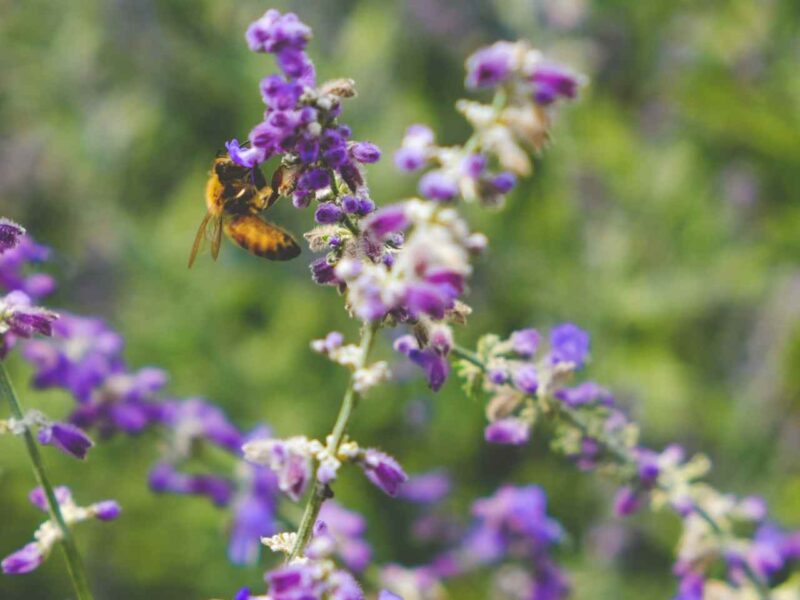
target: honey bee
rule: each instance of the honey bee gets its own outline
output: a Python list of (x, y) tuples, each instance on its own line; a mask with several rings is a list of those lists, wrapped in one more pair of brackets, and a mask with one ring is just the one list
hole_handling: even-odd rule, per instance
[[(249, 168), (235, 164), (226, 151), (221, 151), (213, 162), (205, 193), (207, 213), (200, 225), (193, 244), (188, 264), (191, 269), (204, 238), (210, 239), (212, 259), (216, 260), (220, 249), (223, 231), (235, 243), (255, 256), (281, 261), (293, 259), (300, 254), (300, 247), (290, 233), (278, 226), (261, 219), (258, 214), (272, 206), (279, 196), (279, 190), (269, 187), (259, 167)], [(274, 179), (281, 180), (277, 171)]]

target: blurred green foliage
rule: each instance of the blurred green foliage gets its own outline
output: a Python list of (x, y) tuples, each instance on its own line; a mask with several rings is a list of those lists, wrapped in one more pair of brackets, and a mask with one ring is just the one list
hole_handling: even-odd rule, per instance
[[(594, 335), (590, 375), (609, 386), (642, 424), (646, 442), (658, 448), (673, 440), (710, 454), (716, 465), (713, 483), (737, 493), (762, 492), (783, 524), (800, 526), (800, 98), (800, 5), (795, 0), (676, 2), (557, 0), (409, 0), (405, 2), (307, 1), (273, 3), (296, 12), (316, 31), (311, 50), (321, 78), (356, 78), (360, 95), (344, 107), (356, 139), (370, 139), (384, 148), (386, 159), (369, 170), (373, 198), (382, 204), (414, 193), (414, 178), (393, 172), (390, 157), (408, 123), (427, 122), (448, 142), (462, 141), (468, 130), (451, 106), (462, 93), (463, 58), (481, 44), (500, 38), (526, 38), (592, 78), (580, 101), (563, 112), (535, 178), (520, 185), (503, 212), (468, 210), (471, 222), (491, 238), (491, 252), (477, 267), (470, 298), (475, 314), (458, 339), (469, 344), (482, 333), (573, 320)], [(308, 342), (334, 328), (357, 335), (334, 292), (310, 284), (306, 258), (287, 264), (264, 264), (227, 244), (217, 265), (204, 256), (190, 273), (184, 263), (203, 210), (202, 191), (209, 160), (227, 138), (244, 136), (261, 112), (257, 81), (274, 69), (270, 58), (247, 52), (243, 30), (269, 6), (254, 0), (86, 0), (66, 3), (3, 0), (0, 8), (0, 212), (25, 224), (37, 239), (55, 248), (60, 289), (51, 305), (84, 314), (101, 314), (126, 335), (131, 366), (158, 365), (169, 371), (175, 396), (203, 395), (221, 404), (241, 426), (267, 420), (279, 434), (325, 434), (334, 418), (346, 376), (309, 351)], [(414, 473), (443, 464), (457, 476), (457, 490), (447, 509), (465, 516), (472, 498), (490, 493), (501, 481), (540, 483), (571, 538), (558, 558), (571, 572), (577, 599), (667, 598), (673, 588), (670, 566), (678, 525), (670, 516), (639, 516), (623, 523), (610, 516), (608, 485), (547, 454), (544, 440), (522, 449), (487, 448), (481, 441), (482, 405), (466, 399), (454, 380), (434, 398), (414, 376), (362, 403), (353, 430), (364, 444), (380, 444)], [(200, 499), (152, 496), (144, 485), (147, 469), (158, 455), (157, 440), (147, 436), (104, 443), (84, 464), (47, 452), (56, 481), (72, 485), (79, 501), (116, 497), (124, 507), (124, 518), (112, 525), (87, 524), (78, 531), (98, 599), (229, 597), (239, 585), (259, 583), (263, 568), (237, 569), (226, 563), (223, 515)], [(412, 563), (428, 556), (408, 532), (416, 509), (383, 498), (354, 474), (345, 474), (336, 491), (343, 502), (366, 513), (379, 559)], [(0, 443), (1, 553), (23, 545), (40, 518), (24, 499), (33, 482), (17, 439)], [(55, 556), (33, 575), (0, 579), (1, 598), (68, 598), (62, 560)], [(26, 405), (65, 415), (71, 403), (65, 394), (26, 392), (27, 366), (10, 360)], [(297, 232), (310, 227), (311, 213), (275, 208), (275, 218)], [(452, 586), (453, 599), (487, 598), (485, 584), (479, 578)], [(428, 411), (431, 422), (422, 429), (409, 423), (409, 409)]]

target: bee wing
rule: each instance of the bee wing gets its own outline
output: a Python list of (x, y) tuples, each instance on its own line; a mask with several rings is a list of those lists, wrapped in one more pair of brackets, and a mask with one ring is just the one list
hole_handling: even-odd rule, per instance
[(201, 223), (196, 234), (192, 247), (188, 263), (188, 268), (192, 267), (198, 252), (204, 239), (207, 226), (211, 218), (211, 214), (207, 213)]
[(214, 225), (211, 236), (211, 253), (213, 260), (217, 260), (219, 253), (221, 245), (222, 235), (223, 226), (221, 218), (214, 220)]
[(289, 260), (299, 255), (301, 251), (300, 247), (289, 233), (276, 225), (266, 222), (255, 215), (242, 215), (230, 219), (224, 226), (225, 232), (232, 241), (255, 256), (281, 261)]

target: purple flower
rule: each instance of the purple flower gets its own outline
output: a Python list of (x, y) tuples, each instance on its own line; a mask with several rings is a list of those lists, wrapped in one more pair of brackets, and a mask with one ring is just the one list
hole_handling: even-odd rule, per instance
[(298, 180), (297, 187), (302, 190), (308, 191), (312, 191), (324, 188), (330, 185), (330, 177), (327, 171), (323, 169), (317, 168), (305, 172)]
[(25, 229), (23, 227), (8, 219), (0, 217), (0, 255), (16, 247), (20, 242), (22, 237), (25, 233)]
[(302, 94), (304, 88), (296, 82), (290, 82), (278, 75), (271, 75), (261, 80), (260, 87), (263, 101), (270, 108), (276, 110), (285, 110), (294, 109)]
[(628, 516), (638, 511), (642, 505), (642, 493), (630, 487), (623, 487), (618, 491), (614, 501), (614, 511), (617, 516)]
[(514, 352), (520, 356), (527, 358), (532, 357), (537, 351), (539, 347), (541, 338), (539, 332), (535, 329), (530, 328), (513, 332), (510, 338), (511, 344)]
[(359, 463), (368, 479), (388, 495), (393, 497), (397, 495), (402, 484), (408, 480), (408, 477), (397, 461), (388, 455), (376, 449), (368, 449), (364, 453)]
[(705, 582), (701, 574), (694, 572), (687, 572), (681, 579), (678, 593), (672, 600), (703, 600), (704, 596), (704, 592)]
[(191, 440), (183, 440), (183, 444), (195, 440), (203, 440), (225, 449), (234, 454), (239, 455), (243, 440), (242, 433), (230, 422), (222, 409), (201, 398), (192, 398), (178, 402), (174, 402), (165, 406), (162, 412), (162, 422), (180, 435), (189, 435)]
[(262, 17), (251, 24), (248, 28), (245, 36), (250, 49), (255, 52), (276, 53), (284, 49), (303, 50), (312, 34), (311, 29), (299, 20), (295, 13), (287, 13), (283, 15), (275, 9), (270, 9)]
[(578, 78), (559, 65), (551, 64), (538, 66), (534, 72), (530, 79), (534, 86), (534, 100), (539, 104), (544, 105), (548, 105), (552, 103), (560, 97), (572, 99), (576, 97), (579, 83)]
[(235, 502), (233, 506), (233, 520), (229, 536), (228, 555), (231, 562), (235, 564), (254, 564), (258, 559), (261, 547), (260, 538), (266, 536), (270, 536), (276, 532), (275, 520), (278, 484), (275, 475), (265, 467), (253, 466), (251, 478), (248, 489)]
[(527, 394), (535, 394), (538, 388), (539, 381), (537, 372), (534, 366), (529, 364), (523, 364), (516, 369), (512, 374), (512, 378), (514, 386), (521, 391)]
[(537, 563), (543, 559), (549, 547), (560, 540), (562, 536), (562, 529), (557, 522), (548, 517), (546, 496), (540, 487), (533, 485), (518, 487), (507, 485), (498, 489), (493, 496), (480, 499), (473, 504), (472, 511), (476, 519), (475, 524), (464, 542), (463, 557), (466, 566), (493, 563), (499, 560), (513, 549), (515, 553), (523, 552)]
[[(43, 488), (39, 487), (35, 488), (29, 493), (28, 498), (32, 505), (44, 512), (48, 512), (48, 502)], [(70, 489), (65, 486), (57, 486), (54, 490), (56, 501), (59, 505), (62, 505), (72, 501), (72, 495)]]
[(488, 163), (488, 160), (486, 156), (482, 154), (470, 154), (462, 160), (461, 168), (465, 175), (473, 179), (479, 179), (485, 171)]
[(267, 154), (264, 148), (253, 146), (249, 148), (243, 148), (239, 143), (237, 139), (232, 139), (224, 144), (232, 161), (241, 166), (251, 168), (267, 159)]
[(29, 573), (37, 568), (42, 564), (44, 557), (37, 543), (29, 543), (21, 549), (9, 555), (0, 563), (3, 573), (10, 575)]
[(493, 422), (486, 427), (484, 433), (485, 440), (490, 443), (509, 445), (521, 445), (525, 444), (529, 441), (530, 433), (530, 424), (522, 419), (511, 417), (507, 417)]
[(97, 518), (102, 521), (108, 521), (116, 519), (121, 513), (121, 508), (117, 502), (113, 500), (104, 500), (93, 505), (93, 511), (96, 517)]
[(491, 179), (490, 186), (493, 192), (500, 194), (506, 194), (511, 191), (516, 184), (516, 177), (513, 173), (507, 172), (503, 172), (498, 174)]
[(565, 363), (573, 363), (577, 368), (581, 367), (588, 356), (589, 350), (589, 336), (585, 331), (570, 323), (566, 323), (553, 328), (550, 335), (551, 351), (551, 358), (554, 363), (564, 362)]
[(454, 199), (458, 194), (459, 190), (457, 181), (452, 177), (440, 170), (432, 170), (427, 173), (420, 179), (418, 188), (420, 193), (428, 199), (439, 201), (449, 201)]
[(88, 400), (93, 389), (112, 373), (117, 372), (123, 367), (120, 355), (123, 345), (122, 337), (111, 330), (100, 319), (86, 318), (63, 314), (53, 325), (53, 339), (49, 341), (32, 341), (26, 344), (23, 350), (23, 357), (35, 366), (34, 386), (38, 388), (62, 387), (73, 393), (80, 403)]
[(429, 127), (417, 124), (409, 127), (403, 139), (401, 148), (397, 150), (394, 156), (394, 161), (397, 168), (404, 171), (413, 171), (422, 167), (426, 163), (429, 147), (433, 144), (434, 138), (433, 132)]
[(249, 588), (245, 587), (240, 589), (235, 595), (233, 600), (249, 600), (251, 596)]
[(39, 307), (32, 306), (29, 296), (21, 291), (13, 291), (0, 300), (0, 334), (8, 333), (21, 338), (29, 338), (38, 333), (45, 336), (52, 336), (52, 324), (59, 317), (55, 313)]
[(277, 477), (279, 489), (295, 502), (303, 495), (312, 477), (312, 461), (304, 444), (297, 442), (295, 437), (285, 441), (280, 439), (258, 440), (249, 442), (244, 446), (245, 458), (250, 462), (267, 466)]
[(310, 268), (312, 275), (312, 280), (316, 283), (322, 285), (337, 285), (341, 283), (335, 272), (335, 265), (331, 263), (324, 257), (315, 260), (310, 264)]
[(611, 393), (607, 390), (594, 382), (585, 382), (571, 388), (561, 388), (554, 393), (555, 397), (561, 400), (570, 407), (575, 407), (592, 404), (608, 406), (613, 406), (614, 399)]
[(354, 578), (348, 572), (341, 570), (328, 571), (311, 561), (303, 564), (291, 564), (280, 567), (270, 572), (266, 576), (270, 600), (312, 600), (325, 598), (327, 600), (364, 600), (364, 595)]
[(383, 239), (389, 234), (405, 230), (410, 224), (403, 204), (396, 204), (384, 207), (373, 213), (364, 223), (364, 228), (372, 235), (379, 239)]
[(350, 152), (354, 159), (362, 163), (375, 163), (381, 158), (381, 152), (377, 145), (368, 142), (357, 142), (350, 147)]
[(505, 81), (511, 74), (513, 54), (513, 45), (506, 42), (499, 42), (488, 47), (478, 50), (468, 58), (466, 64), (467, 68), (466, 85), (469, 88), (493, 87)]
[(16, 245), (0, 254), (0, 288), (8, 292), (15, 291), (22, 291), (33, 299), (39, 299), (51, 293), (55, 288), (55, 280), (49, 275), (42, 273), (25, 274), (30, 264), (39, 264), (49, 259), (50, 249), (35, 243), (28, 235), (24, 235), (18, 240)]
[(233, 492), (233, 484), (228, 480), (219, 476), (202, 474), (192, 475), (182, 473), (176, 470), (171, 464), (161, 462), (151, 470), (149, 477), (149, 484), (152, 491), (159, 493), (185, 494), (205, 496), (218, 506), (224, 506), (228, 504)]
[(86, 399), (82, 400), (70, 416), (70, 422), (83, 428), (96, 427), (102, 436), (108, 437), (119, 431), (131, 434), (137, 434), (153, 423), (167, 421), (174, 407), (170, 404), (160, 406), (152, 401), (154, 395), (166, 384), (167, 376), (162, 370), (154, 368), (144, 368), (134, 373), (127, 373), (122, 370), (122, 366), (116, 366), (113, 372), (97, 383)]
[(369, 564), (372, 555), (371, 546), (363, 539), (366, 529), (366, 521), (359, 513), (345, 509), (335, 502), (329, 501), (322, 506), (319, 518), (314, 529), (314, 535), (305, 553), (309, 558), (325, 558), (335, 554), (339, 557), (347, 568), (356, 572), (362, 572)]
[(67, 454), (79, 459), (84, 459), (89, 449), (93, 446), (93, 442), (80, 428), (68, 423), (61, 423), (57, 422), (41, 428), (38, 433), (38, 440), (41, 444), (48, 445), (52, 445)]
[(379, 593), (378, 600), (403, 600), (403, 598), (387, 590), (383, 590)]
[(431, 348), (420, 349), (412, 348), (407, 354), (410, 360), (422, 368), (425, 372), (430, 389), (437, 392), (442, 386), (449, 375), (450, 367), (447, 357), (442, 355)]
[(339, 222), (343, 216), (343, 212), (341, 208), (332, 202), (325, 202), (320, 204), (315, 212), (315, 219), (317, 223), (324, 224), (331, 224)]
[(449, 475), (441, 470), (438, 470), (411, 477), (402, 487), (398, 496), (408, 501), (420, 504), (434, 504), (439, 502), (445, 498), (450, 492), (452, 487)]

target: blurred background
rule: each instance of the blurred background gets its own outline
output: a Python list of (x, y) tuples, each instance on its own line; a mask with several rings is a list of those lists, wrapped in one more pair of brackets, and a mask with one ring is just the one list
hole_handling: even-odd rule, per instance
[[(219, 403), (242, 428), (266, 420), (279, 435), (326, 434), (335, 415), (347, 375), (309, 351), (308, 341), (334, 329), (357, 335), (333, 290), (312, 285), (307, 268), (311, 254), (288, 264), (268, 264), (226, 244), (216, 265), (204, 254), (191, 272), (184, 265), (203, 211), (203, 186), (211, 158), (227, 138), (244, 137), (262, 112), (257, 82), (274, 69), (271, 57), (249, 53), (242, 35), (248, 24), (270, 7), (296, 11), (316, 32), (310, 50), (321, 78), (353, 77), (361, 94), (344, 107), (355, 138), (375, 141), (386, 158), (368, 170), (374, 199), (381, 204), (414, 194), (416, 179), (393, 171), (390, 157), (409, 123), (428, 122), (448, 144), (462, 141), (469, 131), (452, 106), (463, 93), (463, 60), (474, 48), (497, 39), (524, 38), (591, 77), (579, 102), (563, 110), (535, 178), (516, 188), (503, 212), (468, 210), (470, 222), (491, 238), (491, 252), (478, 264), (469, 300), (476, 311), (457, 339), (471, 345), (480, 334), (572, 320), (594, 337), (589, 375), (608, 386), (642, 425), (645, 443), (658, 448), (674, 440), (710, 455), (716, 465), (711, 482), (734, 493), (764, 493), (774, 516), (786, 526), (800, 526), (800, 81), (800, 4), (793, 0), (674, 2), (559, 0), (373, 1), (89, 0), (66, 3), (0, 0), (0, 213), (23, 223), (37, 239), (55, 249), (51, 270), (61, 282), (49, 305), (83, 314), (100, 314), (125, 335), (131, 366), (159, 365), (171, 374), (170, 392), (179, 397), (200, 395)], [(455, 378), (435, 397), (413, 375), (364, 402), (354, 421), (355, 438), (397, 455), (411, 474), (443, 465), (457, 477), (446, 511), (466, 517), (472, 499), (492, 492), (501, 482), (540, 483), (570, 538), (558, 554), (579, 599), (667, 598), (675, 588), (670, 569), (679, 523), (670, 515), (641, 515), (622, 522), (610, 515), (611, 486), (549, 454), (543, 440), (522, 448), (491, 448), (482, 443), (483, 406), (464, 397)], [(124, 506), (123, 519), (112, 525), (86, 524), (77, 531), (98, 599), (228, 598), (239, 586), (259, 584), (264, 567), (235, 568), (225, 560), (225, 514), (201, 498), (153, 496), (146, 487), (147, 470), (159, 454), (153, 437), (118, 437), (92, 451), (85, 465), (47, 450), (47, 460), (57, 482), (72, 485), (79, 502), (114, 497)], [(418, 564), (433, 551), (409, 533), (418, 508), (384, 498), (357, 474), (347, 473), (336, 490), (342, 503), (365, 513), (378, 560)], [(33, 481), (17, 439), (0, 439), (0, 555), (25, 544), (41, 516), (25, 500)], [(0, 578), (0, 599), (67, 598), (70, 593), (60, 555), (32, 575)], [(59, 417), (68, 413), (72, 401), (62, 392), (34, 393), (26, 388), (30, 369), (15, 357), (9, 362), (24, 402)], [(313, 214), (286, 205), (276, 207), (272, 217), (296, 232), (309, 229)], [(451, 585), (451, 598), (489, 598), (484, 577)], [(378, 352), (396, 362), (385, 342)]]

